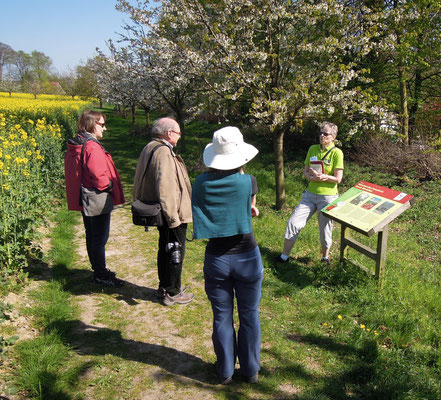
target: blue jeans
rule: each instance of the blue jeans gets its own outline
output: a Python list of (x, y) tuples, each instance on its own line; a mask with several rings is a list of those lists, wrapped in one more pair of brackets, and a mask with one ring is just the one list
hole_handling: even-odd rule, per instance
[[(206, 252), (204, 266), (205, 290), (211, 303), (214, 317), (212, 338), (217, 359), (217, 374), (222, 379), (233, 376), (236, 359), (238, 355), (241, 374), (248, 377), (255, 375), (260, 369), (260, 336), (259, 303), (261, 296), (261, 289), (263, 274), (263, 266), (258, 246), (247, 253), (215, 255)], [(234, 304), (234, 296), (236, 296), (240, 324), (237, 339), (234, 327), (233, 315)]]
[(88, 256), (95, 275), (102, 275), (106, 272), (105, 246), (109, 238), (110, 224), (110, 220), (111, 212), (97, 216), (89, 217), (82, 214), (86, 235), (86, 244)]

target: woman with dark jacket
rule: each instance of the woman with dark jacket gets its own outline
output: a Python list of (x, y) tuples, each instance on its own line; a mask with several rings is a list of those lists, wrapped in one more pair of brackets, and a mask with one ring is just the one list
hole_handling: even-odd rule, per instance
[[(239, 129), (234, 127), (226, 127), (214, 132), (212, 143), (206, 146), (203, 156), (204, 162), (210, 170), (198, 176), (193, 186), (192, 197), (193, 223), (195, 238), (209, 238), (206, 248), (204, 266), (205, 290), (211, 303), (214, 317), (212, 338), (217, 359), (216, 371), (222, 384), (231, 383), (237, 356), (239, 360), (241, 374), (249, 383), (257, 383), (260, 366), (260, 335), (259, 306), (263, 273), (263, 266), (259, 249), (252, 230), (251, 217), (259, 215), (256, 205), (257, 182), (254, 177), (243, 172), (242, 166), (252, 159), (259, 151), (253, 146), (245, 143)], [(234, 305), (234, 298), (236, 296), (240, 325), (237, 337), (234, 327), (233, 315)]]
[(114, 205), (124, 204), (125, 200), (119, 175), (111, 156), (103, 147), (99, 141), (106, 129), (105, 125), (106, 117), (102, 112), (85, 110), (78, 121), (78, 135), (73, 139), (69, 139), (65, 156), (65, 177), (67, 201), (69, 210), (81, 211), (85, 228), (87, 252), (94, 274), (94, 281), (105, 286), (120, 286), (124, 284), (123, 280), (117, 278), (115, 273), (106, 268), (105, 247), (109, 236), (110, 224), (110, 215)]

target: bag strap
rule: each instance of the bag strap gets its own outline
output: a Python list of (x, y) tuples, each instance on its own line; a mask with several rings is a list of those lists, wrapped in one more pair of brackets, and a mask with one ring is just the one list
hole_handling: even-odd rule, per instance
[(142, 178), (141, 180), (140, 187), (142, 187), (144, 179), (147, 173), (148, 169), (153, 157), (154, 153), (158, 148), (164, 146), (168, 146), (164, 144), (160, 144), (153, 148), (153, 149), (151, 153), (147, 164)]
[(332, 147), (332, 148), (328, 150), (325, 154), (320, 160), (321, 161), (323, 161), (331, 151), (335, 148), (337, 147), (335, 146)]
[[(85, 139), (83, 143), (82, 141), (82, 145), (80, 157), (80, 163), (82, 172), (82, 176), (81, 180), (83, 181), (84, 171), (84, 153), (87, 142), (92, 141), (93, 141), (99, 144), (103, 149), (105, 151), (103, 147), (99, 141), (94, 138), (90, 137), (88, 137), (86, 138)], [(80, 134), (80, 136), (84, 138), (84, 136), (81, 136)], [(81, 184), (83, 184), (82, 181)]]

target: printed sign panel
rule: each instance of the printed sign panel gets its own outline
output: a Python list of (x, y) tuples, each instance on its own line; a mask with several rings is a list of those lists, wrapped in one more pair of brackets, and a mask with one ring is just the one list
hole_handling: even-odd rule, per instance
[(361, 181), (356, 185), (343, 194), (337, 199), (326, 207), (321, 211), (330, 218), (347, 225), (366, 234), (370, 235), (377, 232), (393, 219), (409, 208), (413, 200), (413, 196), (408, 194), (374, 184), (365, 181)]

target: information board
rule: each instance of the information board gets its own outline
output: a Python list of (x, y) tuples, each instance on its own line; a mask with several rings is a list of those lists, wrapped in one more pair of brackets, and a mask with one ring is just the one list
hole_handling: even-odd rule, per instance
[(392, 220), (402, 213), (412, 205), (414, 199), (411, 195), (364, 181), (361, 181), (351, 188), (323, 209), (322, 212), (330, 218), (348, 226), (355, 230), (370, 236), (379, 231)]

